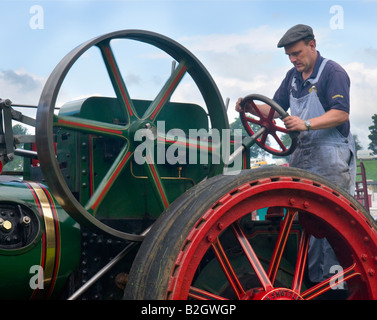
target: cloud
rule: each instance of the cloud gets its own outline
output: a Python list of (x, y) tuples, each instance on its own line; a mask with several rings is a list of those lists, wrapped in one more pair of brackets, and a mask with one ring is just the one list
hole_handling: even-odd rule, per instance
[[(258, 93), (272, 97), (291, 65), (283, 52), (276, 49), (276, 44), (285, 30), (281, 30), (266, 26), (247, 30), (244, 34), (213, 34), (181, 38), (179, 41), (198, 57), (213, 77), (224, 99), (230, 98), (228, 113), (229, 122), (233, 122), (239, 114), (233, 110), (236, 99), (251, 93)], [(371, 117), (377, 112), (377, 92), (374, 87), (377, 82), (377, 67), (365, 64), (355, 59), (343, 65), (351, 79), (351, 112), (350, 116), (352, 133), (357, 135), (362, 147), (367, 149), (369, 142), (369, 127), (372, 123)], [(328, 32), (324, 30), (317, 30), (317, 39), (321, 39), (321, 45), (328, 47)], [(373, 48), (367, 47), (364, 52), (370, 56), (375, 56), (377, 51)]]
[[(239, 97), (243, 97), (251, 93), (258, 93), (272, 97), (291, 65), (288, 59), (282, 50), (276, 48), (276, 44), (285, 30), (274, 28), (270, 26), (263, 26), (246, 30), (244, 33), (216, 34), (199, 35), (182, 37), (176, 40), (190, 50), (203, 64), (208, 70), (217, 85), (224, 100), (229, 97), (228, 121), (233, 122), (238, 115), (234, 110), (234, 104)], [(357, 135), (363, 147), (367, 148), (369, 143), (368, 134), (372, 115), (377, 113), (377, 92), (373, 86), (377, 81), (377, 64), (371, 65), (362, 60), (358, 56), (343, 65), (351, 79), (351, 124), (352, 132)], [(14, 103), (37, 104), (46, 79), (21, 69), (19, 70), (6, 70), (0, 71), (0, 98), (10, 98)], [(183, 87), (175, 95), (178, 101), (194, 102), (197, 91), (192, 83), (183, 82)], [(136, 72), (127, 75), (127, 85), (141, 86), (143, 93), (151, 91), (145, 87), (145, 80)], [(355, 51), (362, 50), (370, 56), (375, 56), (377, 51), (370, 45), (363, 49), (359, 47)], [(328, 36), (325, 31), (320, 30), (317, 37), (325, 41)], [(161, 66), (160, 62), (156, 64), (154, 59), (160, 56), (146, 56), (152, 60), (152, 66)], [(161, 89), (160, 78), (154, 77), (153, 81), (159, 81), (157, 87)], [(146, 98), (144, 94), (139, 98)]]
[(7, 98), (11, 100), (14, 103), (20, 104), (37, 105), (38, 103), (41, 92), (46, 79), (27, 72), (22, 69), (20, 70), (6, 70), (0, 71), (0, 89), (1, 87), (0, 97), (4, 99)]
[(259, 66), (265, 66), (272, 62), (278, 54), (280, 58), (281, 52), (276, 50), (276, 44), (281, 36), (282, 32), (281, 30), (274, 29), (268, 26), (261, 26), (261, 27), (250, 29), (242, 34), (211, 34), (188, 37), (184, 37), (178, 40), (197, 56), (201, 61), (214, 75), (218, 74), (229, 77), (236, 77), (239, 79), (247, 79), (261, 68)]
[(351, 81), (351, 91), (350, 95), (351, 101), (351, 112), (350, 116), (353, 134), (358, 135), (360, 142), (366, 150), (370, 142), (368, 136), (370, 133), (369, 128), (372, 124), (372, 116), (377, 113), (377, 92), (375, 86), (377, 82), (377, 67), (374, 68), (368, 67), (363, 63), (359, 62), (353, 62), (344, 66), (350, 77)]
[(285, 74), (290, 67), (290, 63), (281, 50), (276, 49), (276, 45), (285, 30), (275, 29), (269, 26), (262, 26), (249, 29), (243, 33), (231, 34), (211, 34), (183, 37), (177, 40), (191, 51), (203, 64), (210, 73), (219, 89), (224, 100), (230, 99), (228, 114), (229, 121), (233, 122), (234, 118), (238, 117), (238, 113), (234, 111), (234, 106), (237, 99), (251, 93), (260, 93), (271, 97), (281, 82)]

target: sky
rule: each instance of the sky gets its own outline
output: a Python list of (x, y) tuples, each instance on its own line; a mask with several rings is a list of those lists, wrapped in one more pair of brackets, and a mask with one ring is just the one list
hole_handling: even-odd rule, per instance
[[(370, 142), (368, 137), (373, 115), (377, 113), (377, 1), (335, 1), (319, 0), (315, 1), (229, 0), (158, 0), (154, 1), (138, 0), (0, 0), (1, 23), (0, 34), (0, 98), (9, 98), (13, 103), (37, 105), (44, 85), (52, 71), (62, 58), (78, 45), (92, 38), (117, 30), (138, 29), (156, 32), (170, 38), (184, 46), (199, 59), (211, 75), (224, 100), (229, 99), (228, 118), (231, 123), (239, 115), (233, 110), (236, 100), (251, 93), (259, 93), (271, 98), (292, 65), (282, 49), (277, 48), (277, 43), (287, 29), (299, 23), (308, 24), (313, 28), (317, 41), (317, 50), (325, 57), (336, 61), (347, 71), (351, 80), (351, 109), (350, 116), (352, 133), (357, 136), (364, 150)], [(132, 57), (131, 50), (126, 52), (120, 65), (125, 71), (126, 82), (133, 98), (150, 99), (162, 86), (162, 80), (170, 71), (170, 61), (163, 59), (152, 49), (141, 55), (136, 47), (136, 56)], [(100, 94), (107, 95), (111, 89), (103, 80), (101, 68), (94, 60), (95, 52), (89, 52), (72, 72), (72, 81), (67, 79), (67, 84), (62, 93), (62, 100), (72, 100), (89, 95)], [(176, 93), (176, 100), (193, 101), (195, 88), (192, 84), (183, 84), (182, 89)]]

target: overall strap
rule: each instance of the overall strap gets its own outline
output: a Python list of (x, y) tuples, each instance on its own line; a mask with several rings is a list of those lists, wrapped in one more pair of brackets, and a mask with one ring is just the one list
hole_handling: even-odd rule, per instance
[(310, 79), (306, 80), (308, 81), (312, 84), (313, 84), (317, 83), (323, 71), (325, 66), (328, 61), (328, 59), (324, 59), (321, 64), (318, 71), (317, 75), (314, 79)]
[[(312, 84), (313, 84), (317, 83), (323, 71), (326, 64), (329, 60), (328, 59), (324, 59), (321, 64), (318, 71), (317, 75), (314, 79), (310, 79), (306, 80)], [(293, 87), (296, 91), (297, 89), (296, 82), (296, 78), (294, 75), (292, 78), (291, 84), (291, 88)]]

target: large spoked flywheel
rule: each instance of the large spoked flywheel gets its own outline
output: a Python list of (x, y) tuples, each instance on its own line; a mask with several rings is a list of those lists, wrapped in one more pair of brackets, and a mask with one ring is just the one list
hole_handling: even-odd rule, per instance
[[(246, 170), (237, 176), (218, 176), (210, 179), (188, 191), (173, 203), (160, 218), (145, 239), (133, 265), (125, 295), (126, 299), (206, 299), (274, 300), (323, 299), (334, 293), (348, 299), (377, 299), (376, 263), (377, 253), (377, 238), (376, 225), (359, 203), (345, 192), (321, 178), (299, 169), (270, 167), (261, 169)], [(308, 272), (311, 257), (308, 250), (311, 237), (327, 239), (336, 255), (338, 263), (330, 267), (330, 276), (318, 282), (311, 281)]]
[[(47, 184), (62, 207), (75, 219), (80, 223), (94, 227), (118, 237), (133, 241), (141, 241), (143, 237), (132, 232), (127, 232), (105, 223), (99, 217), (99, 207), (107, 202), (114, 206), (113, 210), (107, 207), (106, 215), (110, 216), (115, 212), (127, 219), (129, 213), (133, 217), (140, 218), (138, 211), (146, 215), (151, 215), (142, 206), (148, 207), (147, 199), (154, 197), (159, 203), (162, 211), (172, 202), (165, 188), (164, 182), (169, 183), (185, 180), (193, 185), (195, 178), (183, 176), (185, 168), (176, 165), (176, 176), (161, 177), (156, 161), (145, 161), (143, 171), (138, 172), (134, 162), (135, 151), (140, 141), (136, 141), (135, 134), (140, 130), (149, 130), (156, 144), (160, 139), (156, 127), (161, 115), (174, 121), (188, 126), (189, 121), (199, 123), (198, 115), (204, 114), (205, 122), (209, 122), (209, 129), (221, 130), (229, 126), (223, 101), (215, 84), (208, 72), (192, 53), (176, 42), (159, 34), (140, 30), (126, 30), (103, 35), (80, 45), (64, 57), (51, 74), (42, 92), (37, 114), (36, 141), (40, 165)], [(176, 64), (154, 99), (148, 102), (139, 103), (130, 95), (127, 79), (121, 71), (120, 64), (112, 47), (123, 41), (142, 43), (156, 48), (163, 54), (171, 57)], [(115, 94), (113, 100), (102, 97), (86, 101), (88, 105), (93, 102), (101, 105), (88, 115), (83, 111), (73, 114), (72, 107), (64, 108), (65, 112), (56, 113), (58, 95), (64, 91), (62, 87), (67, 75), (78, 60), (90, 59), (88, 52), (91, 48), (98, 48), (106, 73)], [(205, 104), (203, 112), (193, 108), (188, 111), (170, 101), (186, 73), (191, 77)], [(78, 133), (89, 137), (85, 142), (79, 141), (75, 150), (66, 155), (63, 150), (58, 156), (55, 150), (62, 150), (59, 145)], [(79, 179), (85, 175), (90, 177), (89, 182), (81, 182), (80, 189), (84, 183), (89, 191), (88, 196), (83, 197), (67, 183), (67, 176), (72, 180)], [(129, 183), (120, 187), (123, 174), (135, 180), (141, 185), (146, 181), (151, 186), (139, 192), (136, 187)], [(91, 162), (87, 169), (76, 172), (74, 178), (72, 172), (61, 173), (68, 168), (75, 169), (83, 158)], [(206, 166), (207, 173), (203, 176), (210, 176), (221, 172), (222, 162)], [(126, 199), (130, 199), (130, 205), (126, 210), (120, 206)], [(104, 165), (98, 165), (96, 169), (92, 163), (102, 157)], [(68, 129), (68, 134), (61, 134), (60, 140), (56, 140), (56, 133)], [(84, 145), (91, 150), (86, 155), (80, 154)], [(146, 201), (137, 199), (141, 193), (146, 194)], [(57, 156), (65, 157), (64, 161), (58, 162)], [(101, 140), (101, 151), (96, 143)], [(139, 211), (131, 207), (139, 205)], [(185, 146), (191, 145), (186, 139)], [(109, 114), (115, 115), (109, 120)], [(174, 114), (169, 111), (174, 107)], [(202, 175), (196, 179), (204, 179)], [(86, 87), (91, 85), (85, 82)], [(150, 155), (146, 154), (145, 159)]]

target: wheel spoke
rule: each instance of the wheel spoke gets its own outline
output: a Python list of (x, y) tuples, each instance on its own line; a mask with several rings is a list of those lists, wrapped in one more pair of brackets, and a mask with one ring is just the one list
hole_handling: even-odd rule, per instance
[(207, 291), (191, 286), (189, 291), (188, 296), (189, 297), (199, 300), (229, 300), (225, 298), (211, 293)]
[[(186, 149), (187, 154), (191, 157), (195, 153), (199, 153), (199, 156), (212, 156), (212, 163), (216, 163), (217, 160), (219, 160), (221, 153), (221, 146), (217, 141), (209, 139), (200, 139), (188, 136), (183, 137), (175, 135), (171, 135), (167, 133), (162, 135), (158, 134), (157, 137), (157, 143), (164, 144), (166, 148), (171, 145), (184, 146)], [(192, 163), (197, 163), (198, 159), (196, 154), (196, 157), (189, 160), (191, 164)], [(208, 164), (208, 160), (207, 158), (202, 161), (206, 161)], [(220, 136), (219, 139), (220, 142)]]
[(258, 119), (256, 119), (252, 117), (245, 116), (245, 119), (249, 122), (250, 122), (254, 124), (260, 125), (260, 120)]
[(260, 110), (256, 105), (253, 100), (248, 101), (245, 103), (250, 104), (251, 104), (251, 109), (252, 107), (259, 118), (264, 118), (264, 117)]
[(278, 131), (284, 133), (289, 133), (289, 131), (285, 128), (278, 126), (275, 124), (274, 125), (274, 131)]
[(93, 134), (110, 137), (123, 138), (127, 139), (127, 127), (96, 121), (80, 118), (68, 116), (60, 116), (54, 115), (54, 127), (63, 127), (75, 131), (84, 133)]
[(292, 290), (293, 290), (298, 294), (300, 294), (301, 290), (302, 283), (306, 265), (308, 249), (309, 245), (310, 235), (305, 232), (305, 230), (303, 230), (301, 236), (301, 238), (297, 257), (295, 273), (294, 272), (294, 277), (292, 285)]
[(268, 114), (267, 119), (269, 121), (272, 123), (274, 121), (274, 117), (276, 110), (271, 107)]
[(132, 155), (132, 153), (129, 149), (129, 144), (127, 143), (123, 148), (106, 174), (96, 189), (86, 205), (85, 209), (94, 215), (108, 192), (113, 184), (128, 162)]
[(279, 234), (269, 266), (268, 272), (268, 276), (273, 284), (274, 283), (281, 259), (283, 253), (291, 230), (292, 224), (297, 213), (297, 210), (287, 209), (287, 211), (282, 225)]
[(280, 147), (282, 151), (286, 151), (287, 149), (286, 147), (278, 136), (277, 135), (275, 130), (274, 132), (269, 133), (274, 137), (274, 138), (276, 142), (277, 142)]
[(178, 66), (173, 72), (155, 99), (148, 108), (143, 115), (143, 119), (149, 118), (149, 120), (154, 121), (163, 108), (169, 100), (172, 95), (183, 77), (186, 73), (187, 69), (185, 62), (181, 62)]
[(109, 41), (98, 43), (98, 46), (102, 54), (103, 59), (108, 73), (113, 87), (115, 91), (116, 95), (124, 113), (125, 118), (128, 119), (128, 123), (130, 123), (132, 119), (138, 119), (138, 116), (125, 84), (120, 71), (114, 55), (110, 45)]
[(232, 228), (235, 234), (238, 241), (243, 249), (246, 256), (254, 270), (264, 289), (266, 292), (272, 288), (272, 284), (262, 265), (244, 233), (237, 222), (232, 224)]
[(218, 261), (227, 278), (237, 297), (239, 300), (245, 293), (245, 292), (236, 274), (234, 269), (231, 264), (218, 238), (217, 238), (215, 242), (212, 244), (212, 248), (214, 251)]
[(268, 135), (268, 131), (265, 131), (262, 136), (260, 140), (260, 143), (264, 145), (266, 145), (266, 143)]
[(332, 289), (335, 283), (338, 285), (356, 276), (361, 276), (357, 269), (356, 263), (355, 263), (346, 269), (341, 272), (339, 272), (335, 275), (330, 278), (323, 281), (307, 290), (301, 294), (302, 298), (307, 299), (305, 300), (310, 300)]
[(147, 154), (146, 156), (146, 160), (145, 165), (147, 169), (147, 174), (150, 179), (152, 183), (151, 185), (161, 205), (162, 209), (166, 209), (169, 205), (169, 201), (158, 171), (157, 167), (154, 163), (151, 156)]

